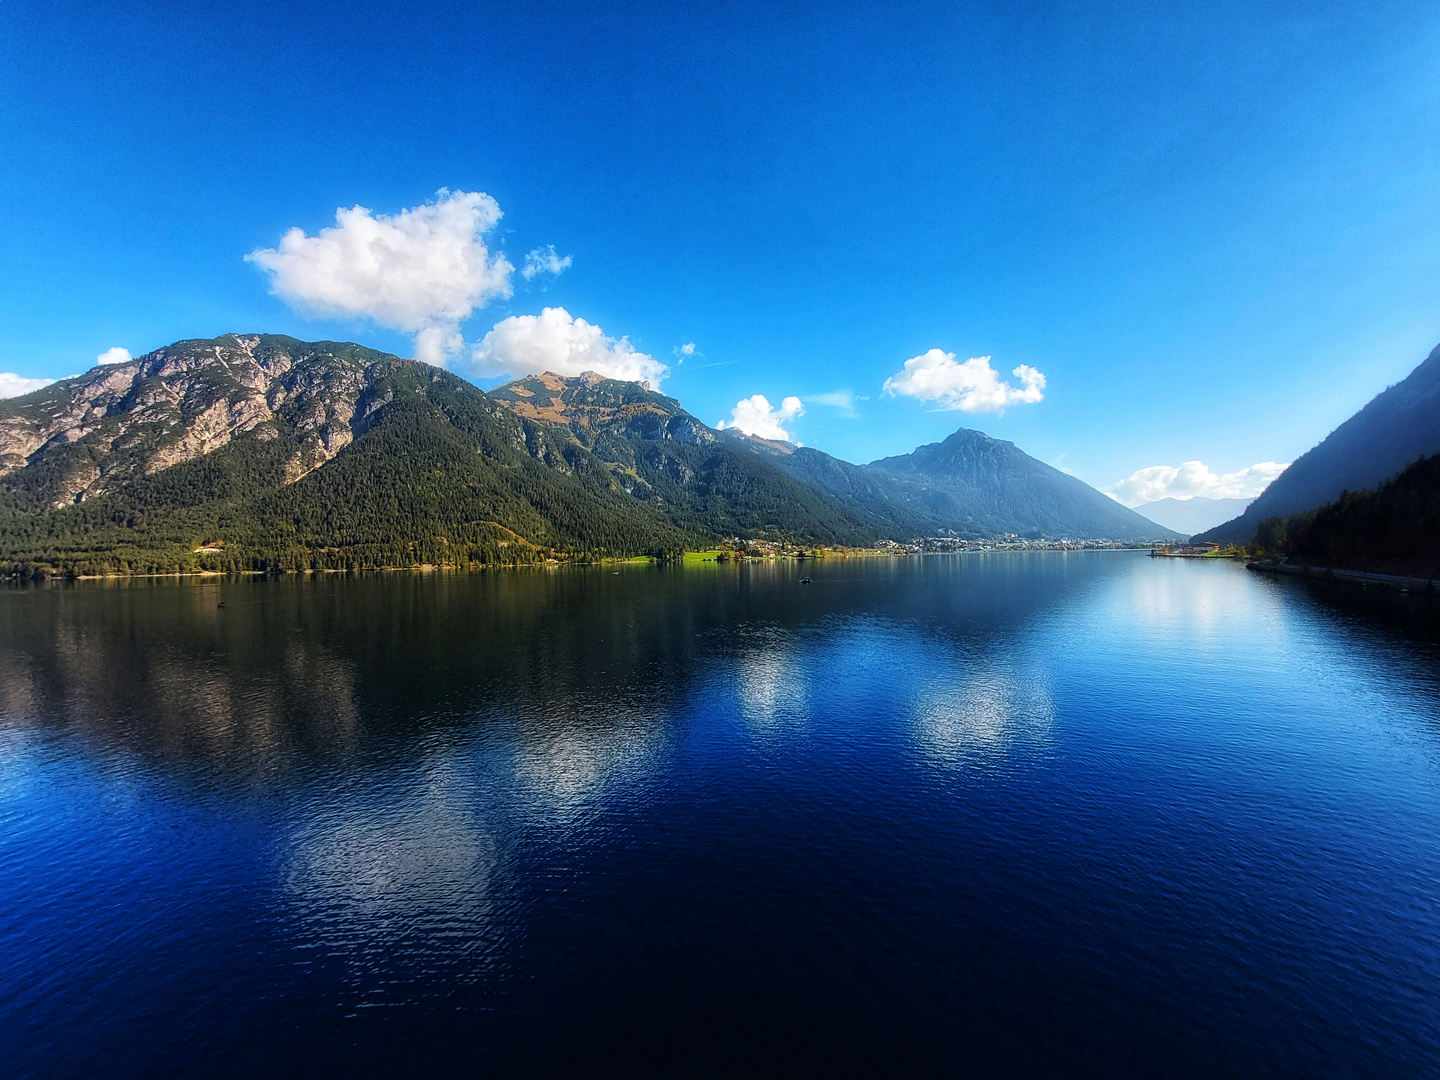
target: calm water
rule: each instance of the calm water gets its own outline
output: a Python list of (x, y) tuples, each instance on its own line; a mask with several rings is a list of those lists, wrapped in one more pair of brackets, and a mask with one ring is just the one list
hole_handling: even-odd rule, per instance
[(807, 564), (811, 586), (789, 565), (83, 586), (0, 591), (0, 1054), (8, 1075), (329, 1074), (427, 1068), (472, 1074), (941, 1073), (1433, 1075), (1440, 1056), (1440, 637), (1422, 602), (1264, 579), (1235, 567), (1102, 551)]

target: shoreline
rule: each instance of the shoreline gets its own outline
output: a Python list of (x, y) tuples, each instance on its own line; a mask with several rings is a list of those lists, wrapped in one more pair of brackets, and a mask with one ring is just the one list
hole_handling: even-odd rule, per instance
[(585, 560), (550, 559), (535, 563), (471, 564), (466, 565), (438, 564), (352, 568), (331, 568), (271, 571), (265, 570), (216, 571), (212, 570), (68, 575), (61, 571), (46, 570), (39, 575), (0, 575), (0, 584), (12, 586), (72, 582), (142, 581), (403, 573), (484, 573), (497, 571), (532, 570), (630, 565), (695, 567), (779, 562), (785, 560), (800, 562), (820, 562), (851, 559), (894, 558), (941, 555), (1011, 554), (1042, 551), (1058, 552), (1139, 551), (1148, 549), (1144, 544), (1056, 542), (1052, 544), (1010, 544), (951, 550), (914, 550), (902, 547), (870, 549), (825, 549), (823, 554), (814, 553), (814, 549), (761, 555), (732, 555), (724, 559), (715, 558), (717, 551), (685, 552), (680, 558), (663, 560), (647, 556)]
[(1336, 583), (1358, 584), (1362, 587), (1373, 586), (1397, 590), (1403, 593), (1433, 595), (1440, 591), (1440, 580), (1336, 568), (1283, 563), (1268, 563), (1256, 560), (1246, 564), (1246, 569), (1263, 573)]

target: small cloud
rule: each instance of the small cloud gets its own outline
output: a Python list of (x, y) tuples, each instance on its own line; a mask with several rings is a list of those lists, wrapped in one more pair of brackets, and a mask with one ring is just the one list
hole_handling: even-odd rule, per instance
[(720, 421), (716, 426), (721, 429), (738, 430), (747, 434), (767, 439), (794, 442), (793, 436), (784, 429), (784, 425), (805, 412), (800, 398), (793, 396), (785, 397), (779, 407), (772, 407), (765, 396), (757, 394), (736, 403), (730, 419)]
[(130, 362), (133, 358), (129, 351), (116, 345), (104, 351), (96, 357), (96, 364), (101, 365), (112, 365)]
[(1000, 411), (1009, 405), (1035, 403), (1043, 400), (1046, 378), (1040, 371), (1028, 365), (1019, 365), (1011, 374), (1021, 382), (1019, 386), (1003, 382), (991, 365), (989, 356), (973, 357), (957, 364), (954, 354), (931, 348), (925, 353), (906, 361), (902, 371), (886, 380), (882, 391), (888, 396), (907, 396), (926, 402), (935, 402), (938, 409), (980, 413)]
[(497, 323), (473, 351), (472, 364), (481, 376), (538, 374), (547, 371), (568, 376), (594, 371), (609, 378), (631, 381), (643, 381), (657, 387), (669, 372), (668, 366), (635, 349), (625, 336), (618, 339), (607, 337), (600, 327), (570, 315), (563, 307), (544, 308), (540, 315), (511, 316)]
[(830, 392), (808, 395), (804, 399), (806, 404), (823, 406), (836, 409), (848, 418), (854, 418), (859, 415), (855, 405), (857, 401), (868, 400), (868, 398), (858, 396), (849, 390), (838, 390)]
[(497, 202), (486, 193), (441, 190), (433, 201), (392, 215), (376, 214), (362, 206), (336, 210), (336, 224), (310, 236), (299, 228), (289, 229), (275, 249), (255, 249), (244, 257), (269, 274), (272, 292), (298, 310), (316, 317), (362, 317), (382, 326), (413, 334), (417, 359), (443, 365), (464, 347), (459, 325), (492, 299), (512, 296), (511, 275), (514, 269), (502, 253), (490, 253), (484, 238), (503, 216)]
[(683, 363), (686, 358), (690, 358), (696, 356), (703, 356), (704, 354), (698, 352), (695, 343), (691, 342), (677, 346), (672, 349), (672, 353), (676, 358), (678, 363)]
[(550, 244), (543, 248), (536, 248), (527, 253), (521, 274), (528, 282), (543, 273), (558, 276), (573, 264), (573, 255), (560, 256), (554, 245)]
[(1122, 503), (1132, 507), (1166, 498), (1185, 500), (1196, 497), (1213, 498), (1255, 498), (1287, 468), (1287, 464), (1271, 462), (1259, 463), (1233, 473), (1216, 474), (1200, 461), (1188, 461), (1177, 467), (1160, 465), (1143, 468), (1111, 486), (1105, 493)]
[(5, 372), (0, 372), (0, 399), (18, 397), (35, 391), (51, 384), (56, 380), (38, 378), (26, 378), (13, 373)]

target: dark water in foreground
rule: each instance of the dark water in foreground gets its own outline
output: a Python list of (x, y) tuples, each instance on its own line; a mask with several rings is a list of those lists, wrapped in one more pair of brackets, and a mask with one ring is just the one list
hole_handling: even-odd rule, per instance
[(0, 591), (0, 1069), (10, 1075), (312, 1075), (430, 1070), (476, 1074), (869, 1074), (1428, 1075), (1440, 1061), (1440, 637), (1420, 603), (1264, 579), (1229, 564), (1149, 559), (1135, 553), (1038, 553), (813, 564), (807, 588), (792, 565), (118, 585)]

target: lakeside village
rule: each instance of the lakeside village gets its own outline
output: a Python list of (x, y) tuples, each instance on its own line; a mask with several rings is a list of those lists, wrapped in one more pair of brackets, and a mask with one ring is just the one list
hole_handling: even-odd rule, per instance
[(917, 538), (905, 543), (888, 540), (880, 540), (872, 547), (814, 546), (808, 547), (784, 541), (731, 537), (714, 550), (685, 553), (686, 562), (721, 562), (757, 559), (895, 556), (941, 553), (1049, 550), (1145, 549), (1153, 546), (1147, 543), (1133, 543), (1092, 539), (1032, 539), (1010, 533), (983, 539), (970, 539), (947, 535)]

